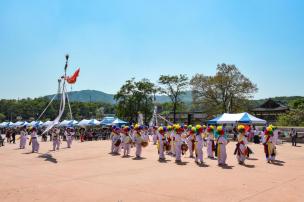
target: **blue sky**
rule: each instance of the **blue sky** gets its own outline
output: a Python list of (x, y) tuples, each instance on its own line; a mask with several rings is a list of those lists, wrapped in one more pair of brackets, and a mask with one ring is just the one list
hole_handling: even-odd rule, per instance
[(186, 74), (190, 77), (197, 73), (211, 75), (215, 73), (217, 64), (221, 63), (234, 64), (259, 87), (259, 91), (254, 98), (264, 98), (274, 96), (304, 95), (303, 81), (304, 67), (302, 60), (304, 55), (304, 1), (270, 0), (193, 1), (189, 0), (112, 0), (106, 1), (78, 0), (25, 0), (0, 0), (0, 98), (35, 97), (55, 93), (57, 89), (57, 78), (62, 74), (64, 63), (64, 55), (69, 52), (71, 61), (69, 73), (73, 73), (77, 66), (81, 68), (80, 76), (77, 84), (73, 86), (73, 90), (95, 89), (114, 94), (126, 80), (132, 77), (139, 79), (146, 78), (156, 82), (160, 74)]

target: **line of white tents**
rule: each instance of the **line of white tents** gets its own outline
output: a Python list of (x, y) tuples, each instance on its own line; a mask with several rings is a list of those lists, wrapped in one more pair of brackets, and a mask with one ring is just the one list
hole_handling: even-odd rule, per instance
[[(118, 118), (110, 117), (105, 117), (103, 120), (99, 121), (95, 119), (84, 119), (78, 122), (79, 121), (73, 120), (64, 120), (57, 125), (60, 127), (78, 127), (97, 126), (108, 126), (115, 125), (119, 126), (123, 125), (128, 124), (128, 123)], [(24, 126), (31, 127), (46, 127), (52, 124), (52, 121), (48, 121), (44, 122), (40, 121), (34, 121), (30, 122), (24, 121), (18, 121), (14, 123), (12, 122), (4, 122), (0, 123), (0, 128), (19, 128)]]

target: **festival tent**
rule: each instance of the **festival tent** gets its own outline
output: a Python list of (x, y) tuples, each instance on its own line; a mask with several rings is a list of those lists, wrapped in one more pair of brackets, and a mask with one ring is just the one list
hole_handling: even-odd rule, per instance
[(54, 122), (50, 121), (45, 121), (47, 122), (42, 123), (42, 127), (46, 127), (52, 124)]
[(39, 127), (43, 125), (43, 122), (41, 121), (33, 121), (31, 122), (26, 126)]
[(62, 127), (72, 127), (78, 123), (78, 121), (74, 120), (65, 120), (61, 122), (60, 122), (59, 126)]
[(88, 126), (91, 120), (84, 119), (80, 121), (77, 125), (80, 126)]
[(6, 126), (10, 128), (13, 127), (14, 123), (12, 122), (8, 122), (10, 123)]
[(10, 122), (3, 122), (1, 123), (0, 124), (0, 128), (4, 128), (8, 127), (9, 123)]
[(128, 122), (126, 122), (122, 120), (121, 120), (118, 118), (116, 118), (112, 123), (112, 125), (115, 125), (121, 127), (123, 125), (128, 124)]
[(101, 125), (105, 125), (109, 126), (112, 125), (112, 124), (115, 119), (114, 117), (105, 117), (100, 123)]
[(101, 122), (95, 119), (92, 119), (89, 124), (93, 126), (100, 125)]
[(253, 116), (246, 112), (242, 113), (233, 114), (225, 113), (220, 116), (208, 121), (208, 124), (233, 124), (237, 123), (252, 124), (264, 124), (268, 123), (264, 120)]
[(16, 121), (18, 122), (9, 125), (9, 127), (20, 127), (27, 126), (29, 123), (25, 121)]
[(100, 121), (96, 120), (97, 119), (93, 119), (89, 120), (85, 119), (81, 121), (76, 125), (81, 126), (95, 126), (100, 125)]

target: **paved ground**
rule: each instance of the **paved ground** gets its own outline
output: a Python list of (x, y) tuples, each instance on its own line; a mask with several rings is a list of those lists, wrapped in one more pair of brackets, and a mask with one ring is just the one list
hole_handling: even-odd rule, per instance
[(183, 158), (185, 165), (176, 165), (170, 156), (166, 163), (159, 163), (155, 146), (149, 145), (143, 152), (144, 159), (136, 160), (108, 154), (110, 142), (106, 141), (80, 143), (75, 142), (72, 149), (66, 149), (65, 141), (62, 150), (55, 152), (49, 151), (52, 143), (41, 143), (41, 150), (39, 154), (30, 154), (30, 148), (23, 150), (17, 149), (17, 145), (8, 144), (4, 147), (0, 147), (0, 201), (44, 201), (87, 201), (121, 201), (125, 202), (146, 201), (229, 201), (304, 201), (304, 145), (292, 148), (290, 144), (278, 145), (278, 162), (274, 165), (265, 163), (262, 145), (250, 145), (255, 153), (245, 166), (238, 165), (233, 154), (235, 143), (230, 143), (228, 147), (228, 161), (229, 167), (224, 168), (218, 167), (215, 160), (205, 159), (207, 166), (199, 167), (189, 158)]

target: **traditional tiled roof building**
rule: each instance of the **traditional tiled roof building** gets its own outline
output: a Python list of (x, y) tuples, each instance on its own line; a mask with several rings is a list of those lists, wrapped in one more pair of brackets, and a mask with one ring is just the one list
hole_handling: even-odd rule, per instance
[(285, 105), (280, 102), (272, 100), (273, 99), (268, 99), (267, 101), (260, 106), (251, 110), (251, 113), (255, 115), (257, 117), (266, 120), (271, 123), (276, 121), (279, 115), (283, 114), (289, 111), (289, 107)]

